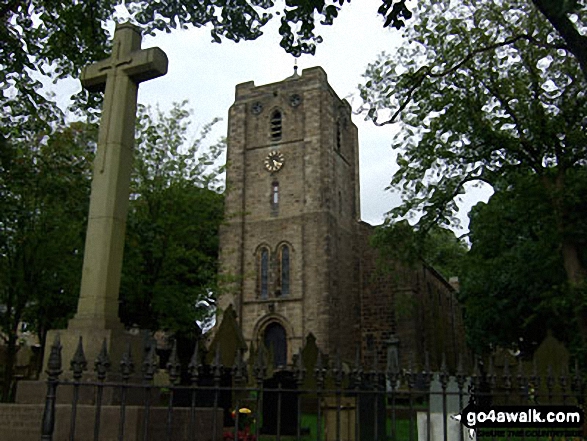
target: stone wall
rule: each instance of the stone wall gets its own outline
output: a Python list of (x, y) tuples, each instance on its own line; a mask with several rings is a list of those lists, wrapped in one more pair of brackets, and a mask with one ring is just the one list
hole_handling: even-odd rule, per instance
[(425, 355), (428, 351), (431, 369), (438, 369), (445, 354), (448, 368), (454, 372), (458, 363), (458, 354), (462, 354), (464, 364), (469, 358), (466, 346), (461, 306), (457, 302), (455, 289), (438, 273), (432, 268), (422, 263), (412, 267), (396, 262), (379, 261), (377, 252), (369, 246), (368, 241), (374, 228), (363, 222), (360, 227), (360, 239), (363, 246), (361, 256), (361, 328), (363, 359), (366, 365), (372, 364), (374, 355), (383, 369), (387, 350), (387, 343), (393, 333), (398, 337), (400, 346), (399, 351), (400, 363), (406, 367), (410, 362), (421, 369), (425, 363)]

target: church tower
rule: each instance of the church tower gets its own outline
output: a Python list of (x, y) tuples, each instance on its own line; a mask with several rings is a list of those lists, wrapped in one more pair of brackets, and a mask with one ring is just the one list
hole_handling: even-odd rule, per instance
[(360, 215), (358, 147), (358, 132), (351, 120), (351, 107), (345, 100), (341, 100), (327, 82), (327, 75), (321, 67), (314, 67), (276, 83), (258, 86), (251, 82), (236, 85), (235, 101), (229, 111), (227, 165), (226, 219), (220, 233), (220, 261), (226, 290), (219, 298), (219, 308), (224, 311), (232, 304), (246, 341), (273, 347), (276, 364), (288, 364), (311, 332), (316, 337), (318, 346), (325, 352), (333, 354), (338, 350), (343, 356), (351, 357), (360, 338), (359, 256), (356, 232)]

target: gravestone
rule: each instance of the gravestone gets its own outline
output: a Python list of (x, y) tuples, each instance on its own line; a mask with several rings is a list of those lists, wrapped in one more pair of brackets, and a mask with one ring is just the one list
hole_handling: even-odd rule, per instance
[[(562, 393), (558, 379), (565, 375), (569, 378), (569, 370), (570, 355), (568, 350), (561, 341), (555, 338), (549, 329), (546, 336), (534, 353), (533, 358), (531, 363), (527, 363), (524, 369), (526, 373), (534, 372), (534, 368), (540, 378), (543, 378), (538, 388), (535, 384), (530, 384), (532, 398), (541, 404), (551, 403), (562, 404), (563, 400)], [(547, 378), (551, 375), (553, 380), (551, 389), (549, 391)]]
[(324, 437), (325, 441), (356, 441), (356, 397), (343, 396), (339, 402), (333, 397), (328, 397), (323, 400), (324, 426)]
[[(434, 413), (430, 415), (430, 419), (429, 424), (426, 412), (418, 412), (417, 417), (418, 441), (444, 441), (444, 424), (446, 424), (447, 430), (447, 440), (452, 441), (466, 440), (473, 441), (477, 440), (475, 434), (471, 436), (468, 429), (458, 421), (453, 419), (449, 413), (444, 423), (443, 420), (443, 413)], [(428, 426), (430, 426), (430, 437), (428, 437)], [(462, 438), (460, 438), (459, 432), (462, 432)]]
[(219, 360), (222, 365), (226, 367), (233, 367), (239, 350), (243, 355), (248, 349), (240, 327), (237, 321), (237, 315), (232, 305), (229, 305), (227, 309), (223, 312), (222, 320), (210, 344), (208, 351), (207, 363), (212, 364), (218, 351)]
[[(458, 385), (454, 377), (450, 377), (446, 389), (446, 419), (444, 419), (444, 405), (442, 385), (439, 379), (439, 374), (435, 373), (430, 384), (430, 411), (429, 420), (427, 412), (417, 412), (418, 441), (440, 441), (444, 440), (444, 427), (446, 424), (447, 440), (459, 440), (459, 431), (463, 432), (463, 439), (470, 439), (466, 427), (459, 422), (451, 417), (460, 413), (462, 409), (467, 405), (469, 398), (467, 392), (468, 390), (469, 380), (463, 385), (462, 406), (460, 402), (459, 391)], [(430, 430), (430, 437), (428, 437), (428, 430)]]
[[(439, 378), (439, 374), (435, 373), (430, 384), (430, 412), (443, 414), (443, 395), (442, 386)], [(448, 415), (459, 413), (461, 410), (459, 400), (459, 387), (453, 376), (449, 378), (446, 390), (446, 411)], [(467, 406), (468, 400), (468, 382), (463, 385), (463, 407)]]
[(549, 366), (552, 370), (553, 375), (557, 376), (564, 372), (568, 372), (570, 356), (569, 352), (562, 342), (561, 342), (553, 336), (551, 331), (549, 330), (546, 336), (534, 353), (533, 358), (533, 363), (535, 363), (537, 368), (537, 373), (544, 378), (549, 374)]

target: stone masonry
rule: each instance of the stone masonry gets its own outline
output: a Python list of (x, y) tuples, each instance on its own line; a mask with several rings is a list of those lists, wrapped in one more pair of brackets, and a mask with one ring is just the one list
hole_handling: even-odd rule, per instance
[[(264, 340), (269, 325), (278, 323), (285, 332), (288, 361), (299, 350), (309, 332), (316, 337), (318, 345), (324, 352), (334, 354), (337, 350), (345, 359), (354, 359), (356, 346), (361, 344), (363, 360), (376, 353), (384, 354), (386, 341), (393, 332), (400, 336), (402, 349), (419, 353), (436, 345), (451, 353), (464, 346), (460, 318), (460, 309), (454, 300), (454, 290), (433, 269), (409, 270), (403, 271), (404, 281), (376, 279), (376, 255), (369, 247), (368, 240), (372, 227), (360, 221), (358, 131), (352, 121), (350, 104), (338, 97), (327, 81), (327, 75), (321, 67), (313, 67), (277, 83), (257, 86), (252, 82), (237, 85), (235, 101), (229, 112), (227, 166), (226, 221), (220, 232), (221, 273), (225, 283), (225, 291), (218, 300), (221, 311), (233, 305), (246, 342), (257, 345)], [(415, 305), (415, 310), (406, 316), (397, 315), (394, 299), (402, 289)], [(440, 298), (452, 299), (451, 308), (428, 302), (425, 297), (426, 283), (433, 284)], [(275, 171), (266, 166), (271, 154), (277, 152), (283, 156), (283, 166)], [(287, 266), (289, 291), (282, 294), (283, 266)], [(434, 330), (428, 329), (431, 322), (443, 329), (442, 337)], [(282, 247), (289, 249), (289, 260), (283, 264)], [(425, 314), (432, 314), (436, 321), (430, 322)]]

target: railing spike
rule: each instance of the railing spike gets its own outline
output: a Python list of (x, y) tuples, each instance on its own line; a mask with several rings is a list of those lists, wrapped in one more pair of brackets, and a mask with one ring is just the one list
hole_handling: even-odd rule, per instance
[(414, 362), (412, 357), (409, 358), (407, 368), (404, 374), (408, 388), (408, 389), (412, 390), (415, 384), (415, 375), (413, 371)]
[(236, 382), (239, 383), (244, 380), (246, 383), (247, 377), (247, 372), (246, 365), (243, 359), (243, 353), (241, 349), (237, 349), (234, 366), (232, 371)]
[(127, 381), (134, 372), (134, 363), (132, 359), (131, 344), (128, 340), (126, 350), (123, 354), (120, 363), (120, 368), (121, 376), (123, 381)]
[(579, 363), (578, 359), (575, 359), (574, 370), (573, 376), (572, 379), (572, 390), (576, 393), (580, 394), (582, 391), (582, 380), (579, 368)]
[(336, 387), (340, 387), (343, 381), (344, 377), (344, 372), (342, 366), (342, 362), (340, 354), (340, 351), (337, 349), (335, 353), (335, 362), (333, 371)]
[(316, 360), (315, 371), (314, 369), (315, 373), (316, 382), (319, 388), (321, 389), (324, 385), (324, 378), (326, 369), (324, 367), (322, 352), (321, 350), (318, 350), (317, 361)]
[(201, 363), (199, 351), (199, 340), (196, 340), (196, 343), (194, 349), (190, 362), (188, 366), (188, 371), (190, 375), (190, 379), (192, 386), (197, 384), (202, 364)]
[(511, 388), (512, 384), (511, 383), (511, 375), (509, 362), (509, 358), (505, 356), (504, 362), (503, 375), (502, 373), (503, 382), (503, 386), (506, 390), (507, 394)]
[(492, 390), (495, 390), (497, 383), (497, 376), (495, 372), (495, 364), (493, 355), (490, 355), (489, 360), (488, 377), (488, 381), (490, 386)]
[(373, 365), (371, 369), (370, 374), (373, 390), (379, 390), (381, 377), (380, 372), (378, 368), (379, 364), (378, 363), (377, 351), (374, 351), (373, 360)]
[(261, 342), (258, 346), (257, 357), (254, 366), (254, 372), (256, 379), (257, 383), (263, 382), (265, 378), (267, 367), (265, 360), (264, 350), (264, 346)]
[(62, 346), (60, 342), (60, 335), (61, 334), (57, 333), (54, 340), (53, 344), (51, 345), (49, 357), (47, 365), (46, 373), (50, 379), (57, 379), (62, 372), (62, 355), (61, 357)]
[(77, 348), (74, 355), (70, 363), (70, 368), (73, 372), (73, 377), (75, 381), (79, 381), (81, 378), (83, 373), (87, 368), (87, 361), (83, 349), (82, 336), (79, 337)]
[(548, 390), (549, 395), (549, 399), (551, 397), (555, 381), (553, 372), (553, 368), (552, 364), (548, 364), (547, 371), (546, 382), (546, 386)]
[(528, 396), (528, 390), (527, 379), (524, 372), (522, 360), (520, 359), (518, 362), (518, 370), (517, 377), (518, 387), (521, 401), (523, 399), (525, 395)]
[(559, 385), (560, 385), (563, 396), (566, 394), (566, 390), (568, 385), (568, 371), (566, 367), (562, 365), (559, 378)]
[(151, 383), (157, 370), (156, 349), (156, 345), (152, 342), (151, 342), (148, 350), (144, 358), (142, 365), (143, 380), (147, 383)]
[(294, 366), (294, 373), (298, 386), (302, 384), (305, 377), (306, 370), (304, 366), (302, 355), (302, 351), (299, 347), (298, 352)]
[(168, 371), (169, 380), (172, 385), (176, 385), (179, 379), (181, 372), (181, 364), (177, 352), (177, 340), (174, 340), (171, 353), (166, 367)]
[(104, 338), (100, 352), (97, 357), (94, 363), (94, 370), (96, 373), (99, 381), (104, 381), (107, 373), (111, 367), (111, 363), (108, 354), (107, 344), (107, 340), (108, 339)]
[(441, 365), (439, 377), (440, 382), (443, 390), (446, 390), (448, 383), (449, 379), (449, 375), (447, 366), (446, 357), (445, 353), (443, 351), (441, 361)]
[(212, 362), (213, 375), (215, 383), (219, 384), (222, 374), (222, 370), (223, 366), (220, 359), (220, 345), (219, 343), (216, 347), (215, 355), (213, 363)]
[(459, 353), (458, 358), (456, 375), (456, 379), (459, 390), (463, 391), (462, 390), (466, 381), (465, 372), (464, 374), (463, 358), (461, 353)]
[(360, 346), (358, 345), (357, 344), (355, 358), (355, 363), (353, 369), (353, 377), (354, 387), (358, 389), (361, 385), (362, 381), (362, 377), (363, 371), (361, 363), (361, 355)]
[(458, 356), (457, 367), (457, 374), (464, 374), (464, 371), (463, 358), (461, 353), (460, 352)]
[(531, 380), (536, 390), (538, 390), (540, 386), (541, 382), (541, 379), (539, 375), (538, 370), (536, 358), (534, 358), (533, 361), (532, 371)]

